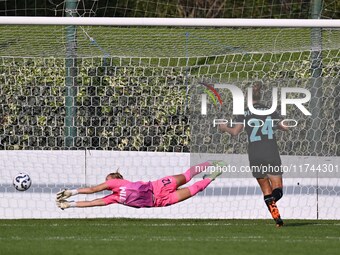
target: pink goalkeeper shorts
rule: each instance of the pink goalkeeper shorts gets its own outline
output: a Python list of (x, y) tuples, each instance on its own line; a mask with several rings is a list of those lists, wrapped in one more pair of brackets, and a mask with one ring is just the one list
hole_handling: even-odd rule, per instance
[(178, 198), (176, 194), (177, 187), (176, 180), (173, 176), (168, 176), (161, 179), (152, 182), (154, 197), (154, 206), (157, 207), (162, 207), (174, 204), (178, 202)]

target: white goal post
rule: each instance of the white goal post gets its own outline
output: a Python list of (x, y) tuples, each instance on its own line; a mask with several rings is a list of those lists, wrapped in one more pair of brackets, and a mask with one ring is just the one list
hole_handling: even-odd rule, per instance
[[(141, 210), (115, 206), (90, 210), (70, 210), (67, 214), (57, 209), (54, 203), (55, 193), (64, 188), (99, 184), (110, 169), (114, 172), (119, 166), (128, 180), (148, 180), (179, 173), (192, 165), (191, 153), (216, 153), (237, 166), (248, 164), (247, 143), (244, 133), (235, 138), (218, 132), (207, 119), (196, 130), (185, 114), (187, 103), (204, 88), (198, 85), (199, 81), (234, 84), (244, 91), (253, 80), (262, 80), (268, 85), (263, 98), (271, 97), (271, 87), (304, 87), (312, 91), (311, 108), (315, 118), (306, 119), (298, 111), (290, 110), (290, 116), (299, 120), (299, 126), (295, 131), (277, 134), (283, 164), (297, 166), (301, 161), (305, 165), (315, 162), (315, 166), (328, 162), (329, 166), (340, 166), (339, 95), (340, 20), (320, 19), (237, 19), (169, 18), (36, 17), (0, 16), (0, 133), (0, 205), (0, 218), (124, 217), (153, 218), (180, 218), (271, 218), (263, 202), (262, 193), (254, 178), (228, 178), (224, 176), (212, 184), (207, 190), (191, 200), (168, 208)], [(279, 203), (284, 218), (340, 219), (340, 177), (322, 178), (317, 177), (284, 179), (284, 197)], [(12, 178), (18, 171), (27, 171), (34, 181), (28, 192), (16, 192), (12, 186)], [(231, 97), (227, 92), (222, 95), (225, 118), (231, 117)], [(218, 111), (216, 106), (209, 102), (209, 112)], [(71, 146), (64, 138), (71, 138)]]
[(300, 28), (298, 27), (311, 28), (316, 27), (331, 28), (340, 27), (340, 20), (320, 19), (231, 19), (191, 18), (123, 18), (113, 17), (115, 18), (99, 17), (94, 18), (92, 17), (13, 17), (8, 16), (4, 17), (0, 17), (0, 24), (5, 25), (70, 25), (93, 26), (169, 26), (192, 27), (291, 27)]

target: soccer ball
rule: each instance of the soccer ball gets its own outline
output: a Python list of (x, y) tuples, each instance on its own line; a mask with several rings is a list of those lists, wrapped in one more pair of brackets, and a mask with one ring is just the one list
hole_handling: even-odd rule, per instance
[(30, 176), (26, 173), (21, 172), (14, 177), (13, 182), (13, 186), (14, 186), (16, 190), (21, 191), (25, 191), (29, 189), (31, 185), (31, 180)]

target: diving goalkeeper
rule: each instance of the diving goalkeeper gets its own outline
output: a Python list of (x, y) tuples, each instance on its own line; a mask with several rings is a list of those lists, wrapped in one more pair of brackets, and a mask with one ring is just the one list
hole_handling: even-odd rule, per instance
[[(199, 192), (204, 190), (215, 178), (222, 174), (221, 167), (225, 163), (215, 161), (210, 163), (208, 161), (192, 167), (182, 174), (164, 177), (158, 180), (145, 182), (141, 181), (133, 182), (124, 179), (122, 175), (118, 172), (111, 173), (106, 176), (106, 181), (103, 183), (93, 187), (89, 187), (70, 190), (66, 189), (57, 193), (56, 201), (59, 208), (64, 209), (75, 207), (80, 208), (85, 207), (104, 206), (116, 203), (136, 208), (151, 207), (162, 207), (172, 205), (185, 200), (195, 195)], [(90, 201), (80, 201), (74, 202), (68, 201), (65, 199), (78, 194), (90, 194), (100, 192), (106, 190), (111, 190), (112, 194)], [(178, 189), (179, 187), (187, 183), (196, 175), (204, 171), (210, 166), (215, 167), (215, 170), (210, 173), (203, 176), (203, 180), (201, 180), (188, 187)]]

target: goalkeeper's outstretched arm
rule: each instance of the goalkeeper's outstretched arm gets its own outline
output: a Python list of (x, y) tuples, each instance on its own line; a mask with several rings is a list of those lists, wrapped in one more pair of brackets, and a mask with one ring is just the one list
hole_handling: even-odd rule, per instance
[(81, 188), (72, 190), (66, 189), (61, 191), (57, 193), (56, 201), (58, 202), (66, 199), (72, 196), (79, 194), (91, 194), (99, 192), (107, 189), (108, 187), (106, 183), (103, 183), (96, 186), (92, 187)]
[(81, 188), (77, 189), (78, 194), (91, 194), (103, 191), (108, 189), (108, 185), (105, 183), (103, 183), (96, 186), (83, 188)]
[(107, 205), (101, 198), (90, 201), (82, 201), (72, 202), (65, 200), (57, 201), (57, 206), (63, 210), (72, 207), (76, 207), (80, 208), (89, 207), (101, 206), (105, 206)]
[(57, 195), (56, 202), (57, 200), (57, 206), (62, 209), (66, 209), (72, 207), (80, 207), (78, 208), (84, 207), (105, 206), (105, 202), (101, 199), (97, 199), (90, 201), (84, 201), (72, 202), (65, 200), (68, 198), (75, 195), (80, 194), (91, 194), (99, 192), (105, 190), (107, 190), (108, 187), (106, 183), (103, 183), (96, 186), (92, 187), (81, 188), (72, 190), (68, 190), (68, 189), (58, 192)]

